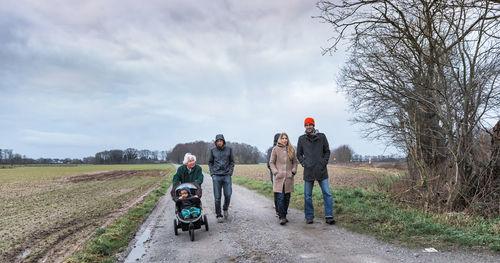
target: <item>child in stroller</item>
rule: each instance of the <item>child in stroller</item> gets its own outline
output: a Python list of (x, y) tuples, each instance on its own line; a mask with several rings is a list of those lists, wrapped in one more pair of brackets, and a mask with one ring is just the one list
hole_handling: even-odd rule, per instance
[(177, 236), (179, 227), (184, 231), (188, 231), (192, 242), (194, 240), (194, 229), (200, 229), (203, 224), (208, 232), (208, 224), (206, 215), (202, 215), (202, 206), (200, 198), (201, 196), (201, 188), (198, 184), (193, 182), (194, 183), (186, 183), (175, 186), (175, 190), (172, 191), (172, 196), (175, 202), (175, 208), (176, 219), (174, 219), (174, 232)]
[(199, 198), (197, 198), (196, 194), (195, 196), (191, 198), (190, 188), (185, 187), (180, 190), (179, 193), (178, 200), (175, 202), (180, 204), (181, 213), (182, 217), (186, 220), (190, 218), (195, 218), (199, 216), (201, 212), (201, 209), (196, 206), (199, 206)]

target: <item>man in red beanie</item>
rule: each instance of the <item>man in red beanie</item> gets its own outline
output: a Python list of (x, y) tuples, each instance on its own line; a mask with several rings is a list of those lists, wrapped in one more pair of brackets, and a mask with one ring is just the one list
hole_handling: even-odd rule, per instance
[(307, 117), (304, 122), (305, 133), (299, 137), (297, 147), (297, 157), (300, 163), (304, 168), (304, 208), (306, 223), (311, 224), (313, 223), (314, 213), (314, 208), (312, 200), (312, 192), (314, 184), (314, 181), (318, 181), (322, 191), (324, 203), (324, 212), (326, 224), (335, 224), (335, 221), (333, 217), (333, 197), (329, 188), (327, 166), (330, 155), (330, 151), (328, 141), (324, 134), (315, 129), (315, 123), (313, 118)]

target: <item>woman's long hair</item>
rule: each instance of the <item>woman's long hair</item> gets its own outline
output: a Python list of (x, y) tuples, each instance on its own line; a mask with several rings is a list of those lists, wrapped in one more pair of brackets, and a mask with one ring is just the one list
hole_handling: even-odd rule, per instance
[(283, 146), (285, 146), (288, 154), (289, 159), (292, 160), (295, 156), (295, 152), (294, 148), (291, 144), (290, 141), (290, 137), (285, 133), (281, 133), (281, 134), (278, 141), (279, 144), (283, 145), (281, 142), (282, 137), (285, 136), (288, 138), (287, 143), (288, 144)]

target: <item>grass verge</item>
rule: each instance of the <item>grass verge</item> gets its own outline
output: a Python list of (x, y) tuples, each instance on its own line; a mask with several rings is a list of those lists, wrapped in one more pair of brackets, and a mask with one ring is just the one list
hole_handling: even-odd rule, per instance
[(161, 182), (159, 186), (128, 212), (104, 229), (100, 228), (96, 230), (93, 237), (86, 243), (81, 251), (65, 260), (66, 263), (97, 262), (113, 262), (116, 260), (115, 255), (123, 250), (129, 243), (132, 239), (137, 229), (142, 223), (155, 206), (160, 198), (165, 194), (170, 185), (175, 170), (171, 170)]
[[(443, 249), (450, 249), (462, 247), (489, 251), (495, 253), (500, 253), (500, 219), (486, 219), (479, 217), (472, 217), (464, 215), (448, 215), (432, 213), (425, 213), (414, 209), (398, 206), (386, 195), (378, 191), (359, 188), (341, 188), (337, 189), (331, 189), (334, 196), (334, 214), (337, 220), (338, 224), (350, 230), (371, 235), (383, 240), (409, 247), (433, 247)], [(233, 182), (255, 191), (271, 199), (273, 198), (271, 183), (233, 176)], [(303, 184), (295, 184), (295, 192), (291, 194), (290, 208), (303, 209), (304, 189)], [(323, 201), (320, 188), (316, 185), (313, 190), (313, 200), (315, 208), (315, 217), (323, 217)]]

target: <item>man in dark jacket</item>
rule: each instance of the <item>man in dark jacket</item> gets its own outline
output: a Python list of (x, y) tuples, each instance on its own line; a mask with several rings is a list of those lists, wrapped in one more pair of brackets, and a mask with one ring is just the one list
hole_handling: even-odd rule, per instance
[(223, 190), (224, 196), (224, 204), (222, 208), (225, 220), (228, 218), (228, 212), (232, 191), (232, 184), (231, 177), (233, 173), (234, 165), (234, 160), (232, 150), (231, 148), (227, 146), (223, 134), (217, 134), (215, 140), (216, 147), (211, 149), (208, 163), (213, 183), (213, 188), (217, 221), (219, 223), (223, 221), (223, 216), (221, 212), (221, 193)]
[(313, 118), (306, 118), (304, 122), (305, 134), (300, 136), (297, 145), (297, 157), (300, 163), (304, 168), (304, 208), (306, 223), (311, 224), (313, 223), (314, 213), (314, 208), (312, 200), (312, 192), (314, 184), (314, 181), (318, 181), (322, 191), (324, 203), (324, 212), (326, 223), (331, 224), (335, 223), (333, 216), (333, 198), (329, 188), (327, 166), (330, 155), (330, 151), (328, 141), (326, 137), (323, 133), (319, 133), (315, 128), (315, 123)]
[[(273, 176), (270, 164), (269, 163), (271, 154), (274, 147), (275, 145), (276, 147), (279, 138), (281, 134), (280, 133), (276, 133), (274, 137), (273, 146), (268, 149), (267, 154), (267, 166), (270, 172), (270, 179), (272, 183), (273, 181)], [(274, 200), (276, 213), (276, 217), (279, 214), (277, 201), (275, 196)]]

